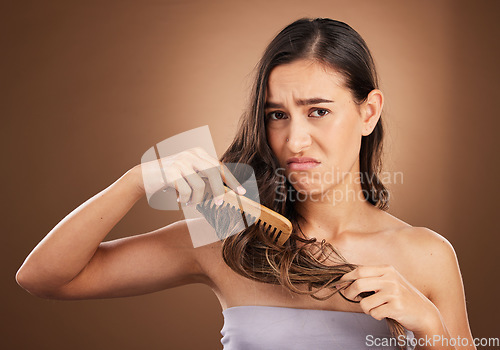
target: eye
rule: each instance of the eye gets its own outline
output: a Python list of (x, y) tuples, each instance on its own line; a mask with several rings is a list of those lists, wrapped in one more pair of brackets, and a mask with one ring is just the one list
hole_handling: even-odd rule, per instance
[(267, 114), (267, 119), (274, 120), (280, 120), (285, 118), (286, 116), (283, 112), (275, 111)]
[[(312, 112), (314, 113), (311, 113), (312, 116), (317, 117), (322, 117), (330, 113), (329, 112), (329, 111), (325, 109), (317, 109)], [(316, 115), (312, 115), (314, 114), (316, 113)]]

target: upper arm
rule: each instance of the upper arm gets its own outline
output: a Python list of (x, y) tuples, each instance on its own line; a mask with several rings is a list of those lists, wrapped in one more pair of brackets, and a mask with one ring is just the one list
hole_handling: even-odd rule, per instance
[(464, 287), (456, 253), (451, 243), (445, 238), (432, 230), (425, 228), (420, 228), (423, 232), (420, 232), (426, 241), (427, 258), (426, 267), (427, 280), (430, 284), (429, 300), (437, 307), (441, 314), (451, 337), (455, 338), (460, 337), (469, 339), (469, 344), (472, 344), (472, 337), (468, 320)]
[(201, 267), (197, 258), (200, 248), (193, 248), (188, 228), (185, 221), (180, 221), (151, 232), (100, 243), (93, 257), (82, 271), (75, 278), (48, 297), (59, 299), (82, 299), (124, 297), (145, 294), (192, 283), (205, 283), (206, 276)]

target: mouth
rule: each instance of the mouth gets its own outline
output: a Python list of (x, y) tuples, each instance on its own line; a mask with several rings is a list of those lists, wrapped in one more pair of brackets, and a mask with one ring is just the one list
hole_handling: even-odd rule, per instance
[(289, 158), (286, 163), (289, 168), (293, 170), (303, 170), (313, 168), (318, 166), (322, 163), (317, 160), (313, 158), (307, 157), (302, 157), (298, 158)]

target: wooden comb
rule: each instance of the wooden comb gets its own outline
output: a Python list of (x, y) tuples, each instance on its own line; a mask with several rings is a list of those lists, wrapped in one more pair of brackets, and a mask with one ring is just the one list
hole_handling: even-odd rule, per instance
[(213, 213), (213, 211), (228, 210), (241, 215), (246, 228), (250, 227), (252, 224), (256, 224), (263, 230), (264, 234), (268, 235), (277, 245), (282, 246), (289, 238), (293, 228), (291, 222), (286, 218), (280, 214), (242, 195), (237, 194), (224, 185), (225, 193), (223, 199), (224, 202), (219, 206), (214, 203), (213, 198), (209, 199), (210, 195), (206, 194), (202, 202), (196, 205), (197, 210), (206, 217)]

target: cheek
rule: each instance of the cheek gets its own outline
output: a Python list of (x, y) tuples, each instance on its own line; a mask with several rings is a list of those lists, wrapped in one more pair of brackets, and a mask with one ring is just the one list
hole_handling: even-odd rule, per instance
[(338, 118), (334, 120), (328, 125), (324, 125), (316, 130), (319, 135), (321, 139), (326, 141), (326, 145), (330, 150), (337, 151), (341, 150), (346, 147), (351, 137), (353, 125), (352, 124), (348, 117), (344, 116), (343, 118)]
[(349, 143), (349, 141), (356, 140), (356, 135), (361, 135), (361, 131), (362, 127), (361, 120), (359, 114), (355, 111), (354, 107), (352, 107), (347, 109), (346, 113), (340, 118), (337, 121), (336, 126), (335, 124), (336, 131), (340, 134), (343, 141)]
[(266, 135), (269, 147), (270, 147), (273, 152), (276, 156), (279, 156), (279, 150), (281, 149), (281, 145), (280, 138), (277, 132), (267, 129), (266, 131)]
[(360, 124), (357, 116), (353, 115), (349, 121), (343, 127), (343, 133), (341, 137), (342, 146), (341, 146), (344, 150), (341, 155), (342, 159), (342, 165), (345, 170), (350, 169), (353, 165), (359, 155), (361, 143), (361, 133)]
[(321, 134), (320, 139), (325, 140), (323, 146), (325, 150), (330, 156), (333, 162), (337, 163), (340, 167), (345, 167), (351, 162), (351, 158), (357, 156), (359, 153), (360, 136), (359, 123), (354, 115), (346, 115), (341, 118), (335, 119), (336, 120), (327, 127), (316, 130)]

